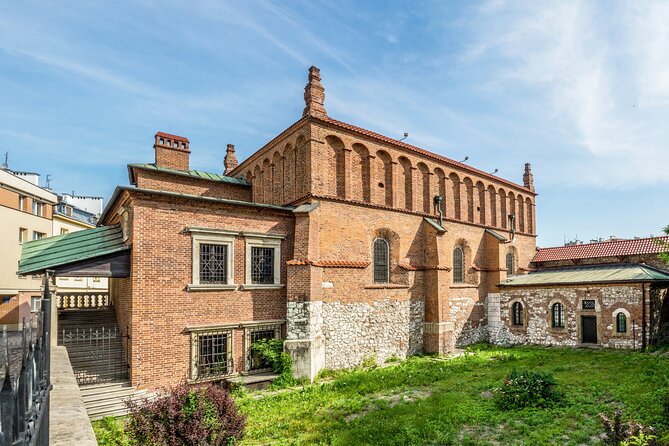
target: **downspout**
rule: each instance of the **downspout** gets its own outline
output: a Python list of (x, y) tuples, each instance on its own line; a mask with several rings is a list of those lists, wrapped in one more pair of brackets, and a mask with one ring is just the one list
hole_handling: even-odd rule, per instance
[(443, 198), (441, 195), (438, 195), (434, 196), (434, 204), (439, 216), (439, 225), (443, 227), (443, 215), (442, 206)]
[(508, 218), (509, 220), (510, 231), (511, 235), (510, 240), (508, 240), (504, 243), (512, 243), (515, 239), (515, 231), (516, 233), (515, 226), (515, 214), (509, 214)]

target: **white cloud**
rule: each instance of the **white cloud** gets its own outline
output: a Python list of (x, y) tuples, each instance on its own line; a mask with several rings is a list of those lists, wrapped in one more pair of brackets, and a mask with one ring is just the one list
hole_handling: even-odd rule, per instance
[(535, 108), (542, 115), (545, 126), (568, 124), (567, 129), (576, 134), (575, 143), (583, 149), (580, 157), (564, 163), (553, 172), (556, 181), (578, 175), (579, 180), (589, 184), (627, 187), (637, 183), (667, 182), (665, 162), (669, 153), (669, 127), (665, 126), (669, 100), (669, 4), (658, 2), (623, 3), (566, 1), (562, 2), (504, 4), (496, 1), (481, 8), (471, 23), (473, 28), (479, 31), (481, 38), (467, 47), (461, 59), (464, 63), (476, 65), (494, 61), (497, 69), (492, 70), (489, 87), (495, 89), (517, 88), (531, 94), (519, 97), (519, 101), (538, 101)]

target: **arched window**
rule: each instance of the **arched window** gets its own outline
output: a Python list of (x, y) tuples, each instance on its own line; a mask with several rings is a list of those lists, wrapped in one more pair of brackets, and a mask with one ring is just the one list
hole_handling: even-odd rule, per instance
[(515, 262), (515, 257), (513, 252), (509, 251), (506, 255), (506, 264), (507, 274), (508, 276), (513, 275), (515, 274), (515, 270), (514, 266)]
[(623, 312), (619, 312), (616, 317), (616, 329), (617, 333), (626, 333), (627, 331), (627, 317)]
[(456, 246), (453, 251), (453, 283), (464, 283), (464, 254), (462, 248)]
[(512, 306), (512, 324), (515, 326), (522, 326), (524, 325), (523, 316), (523, 307), (522, 303), (518, 302), (514, 302)]
[(379, 238), (374, 241), (373, 248), (373, 253), (374, 263), (373, 265), (374, 283), (389, 283), (389, 272), (390, 268), (389, 263), (389, 245), (386, 240)]
[(552, 328), (564, 328), (564, 308), (563, 304), (559, 303), (552, 304)]

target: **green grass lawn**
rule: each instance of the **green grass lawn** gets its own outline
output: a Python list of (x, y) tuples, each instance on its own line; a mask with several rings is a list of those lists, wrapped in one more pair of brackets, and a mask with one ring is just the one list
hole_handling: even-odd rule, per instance
[[(478, 345), (468, 349), (468, 355), (449, 360), (427, 357), (415, 357), (391, 367), (331, 373), (320, 381), (300, 389), (282, 392), (255, 392), (242, 394), (237, 400), (240, 410), (247, 415), (247, 430), (243, 445), (284, 444), (288, 445), (315, 444), (356, 445), (373, 444), (396, 445), (540, 445), (546, 444), (575, 445), (599, 444), (598, 437), (603, 430), (598, 413), (610, 414), (620, 407), (627, 416), (654, 427), (669, 445), (669, 419), (663, 413), (663, 399), (669, 387), (669, 356), (659, 356), (632, 352), (528, 347), (503, 348)], [(491, 397), (490, 389), (501, 386), (503, 378), (514, 368), (554, 372), (566, 397), (560, 406), (544, 409), (498, 410)]]

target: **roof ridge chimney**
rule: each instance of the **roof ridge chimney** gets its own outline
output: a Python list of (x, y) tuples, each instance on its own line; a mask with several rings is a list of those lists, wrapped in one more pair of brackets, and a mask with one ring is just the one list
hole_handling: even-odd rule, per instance
[(187, 171), (189, 170), (189, 159), (190, 151), (188, 138), (163, 132), (156, 132), (155, 137), (154, 149), (155, 151), (155, 166), (173, 169)]
[(324, 88), (321, 83), (320, 70), (317, 66), (311, 66), (309, 69), (308, 83), (305, 87), (304, 92), (305, 107), (303, 112), (303, 116), (326, 117), (328, 116), (324, 106), (325, 96)]
[(523, 178), (524, 187), (532, 191), (534, 191), (533, 176), (530, 163), (526, 163)]
[(238, 166), (238, 160), (236, 156), (234, 144), (227, 144), (227, 148), (226, 153), (224, 160), (224, 166), (225, 168), (224, 175), (227, 175)]

